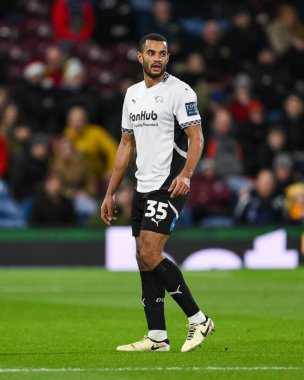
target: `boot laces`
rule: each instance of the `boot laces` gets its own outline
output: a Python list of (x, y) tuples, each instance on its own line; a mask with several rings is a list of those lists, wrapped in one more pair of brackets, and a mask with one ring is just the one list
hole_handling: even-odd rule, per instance
[(196, 333), (197, 324), (190, 324), (189, 326), (188, 337), (187, 335), (187, 340), (191, 340), (193, 338), (195, 331)]

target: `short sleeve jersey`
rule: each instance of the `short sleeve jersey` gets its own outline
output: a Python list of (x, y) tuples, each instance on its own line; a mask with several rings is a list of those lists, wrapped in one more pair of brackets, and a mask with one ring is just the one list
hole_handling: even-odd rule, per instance
[(123, 107), (122, 122), (122, 132), (134, 134), (136, 144), (137, 156), (136, 160), (137, 170), (136, 174), (137, 182), (137, 191), (144, 193), (164, 189), (168, 189), (172, 181), (183, 169), (187, 157), (188, 139), (183, 129), (192, 125), (201, 124), (201, 119), (197, 107), (197, 98), (195, 93), (186, 83), (165, 72), (164, 80), (147, 89), (144, 80), (130, 87), (126, 94)]

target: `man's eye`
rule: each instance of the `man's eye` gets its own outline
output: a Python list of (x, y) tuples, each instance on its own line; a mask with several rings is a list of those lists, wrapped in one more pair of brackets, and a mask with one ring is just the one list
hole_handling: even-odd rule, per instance
[(166, 52), (162, 52), (161, 55), (163, 57), (167, 56), (166, 55)]

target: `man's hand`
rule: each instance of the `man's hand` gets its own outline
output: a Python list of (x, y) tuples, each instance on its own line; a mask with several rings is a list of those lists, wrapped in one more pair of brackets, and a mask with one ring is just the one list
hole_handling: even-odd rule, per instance
[(173, 191), (170, 197), (173, 198), (180, 196), (184, 196), (187, 195), (190, 190), (190, 178), (186, 177), (182, 175), (179, 175), (173, 180), (168, 191), (169, 192)]
[(114, 195), (106, 194), (106, 195), (102, 204), (101, 207), (100, 214), (101, 212), (101, 218), (104, 222), (106, 224), (109, 226), (111, 225), (111, 221), (113, 220), (117, 220), (116, 216), (113, 215), (116, 213), (115, 199)]

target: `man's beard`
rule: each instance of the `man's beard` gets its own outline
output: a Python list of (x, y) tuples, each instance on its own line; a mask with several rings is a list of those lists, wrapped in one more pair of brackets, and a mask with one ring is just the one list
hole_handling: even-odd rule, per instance
[(167, 64), (162, 65), (160, 63), (161, 69), (159, 73), (152, 73), (147, 64), (147, 63), (144, 62), (142, 65), (144, 71), (146, 75), (153, 79), (156, 79), (163, 75), (165, 72)]

